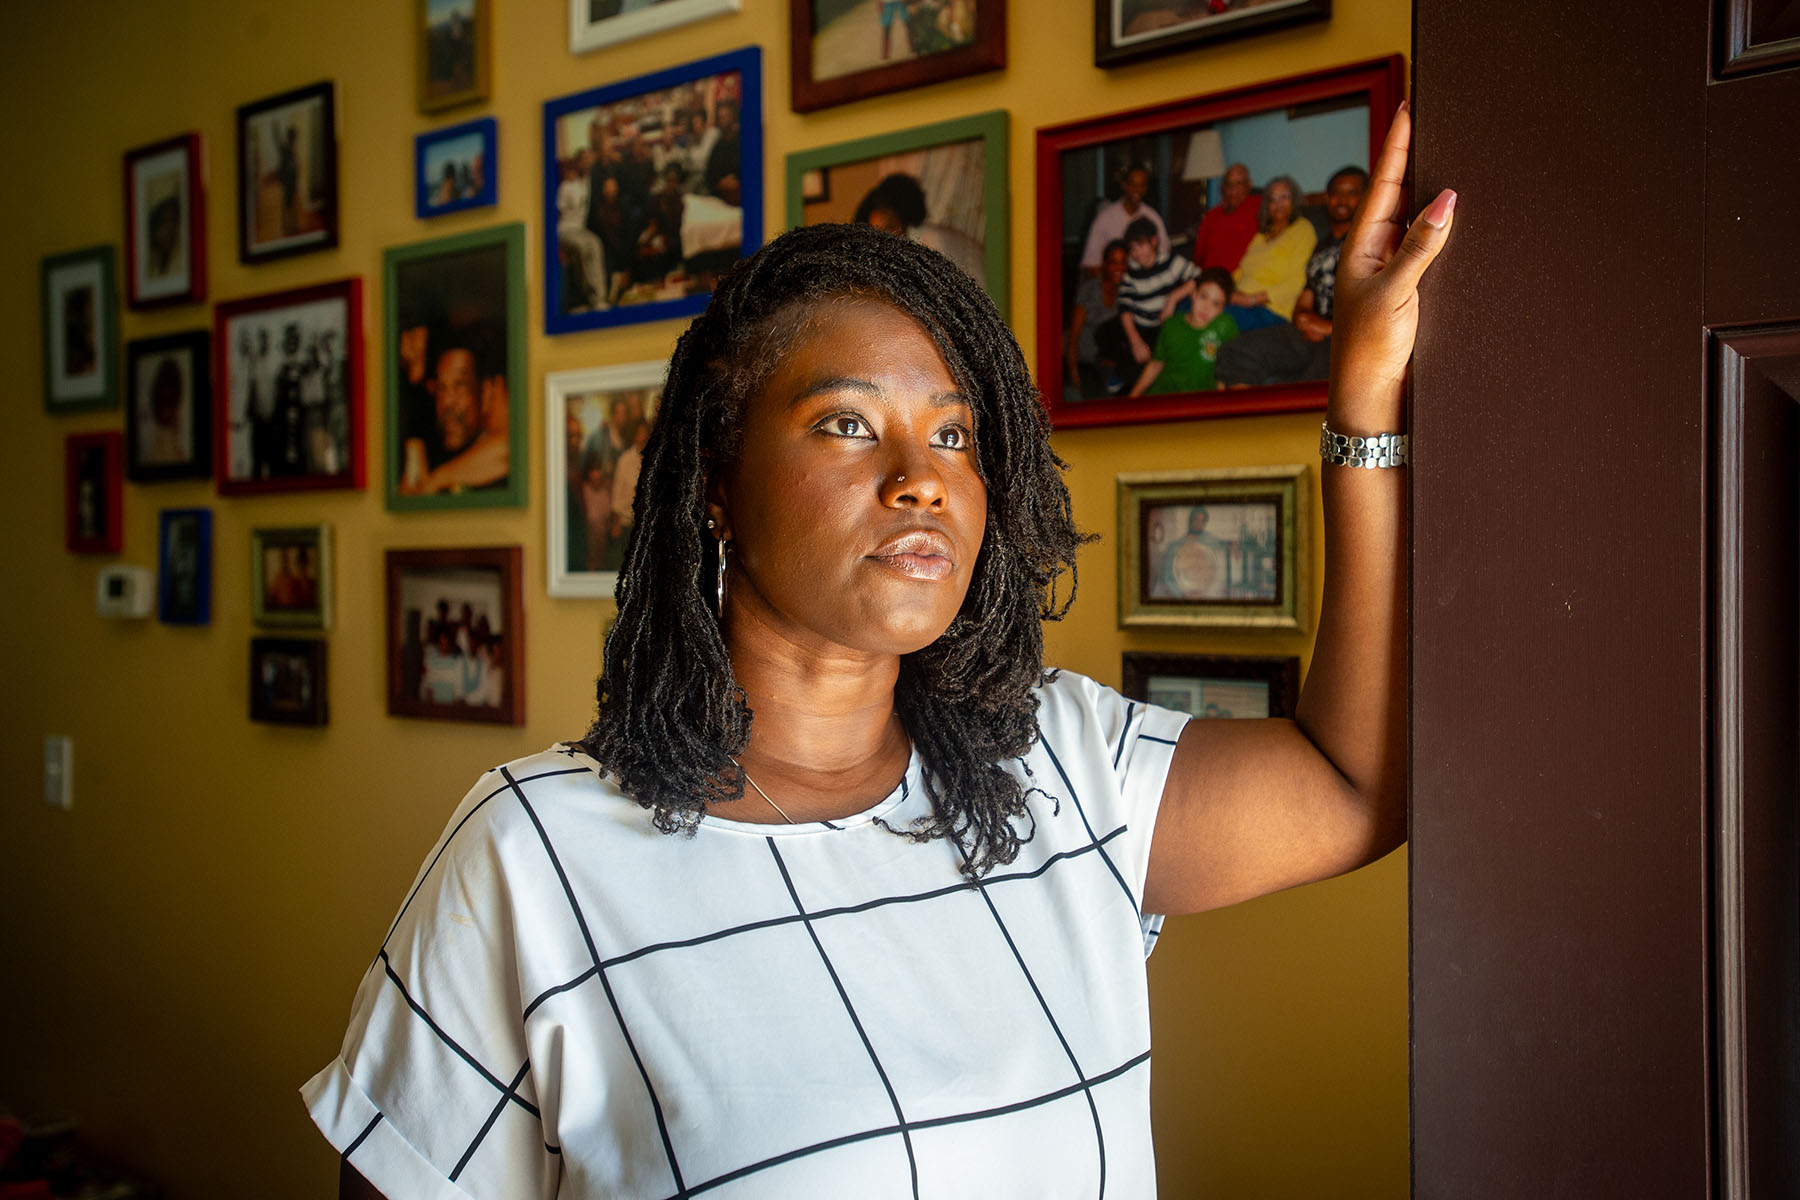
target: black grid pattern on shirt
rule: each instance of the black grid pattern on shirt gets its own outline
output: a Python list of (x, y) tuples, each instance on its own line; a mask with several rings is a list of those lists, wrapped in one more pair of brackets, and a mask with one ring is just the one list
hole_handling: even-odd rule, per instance
[[(668, 1200), (696, 1196), (755, 1173), (810, 1155), (873, 1139), (899, 1135), (906, 1145), (914, 1196), (918, 1195), (918, 1178), (911, 1140), (913, 1132), (1007, 1115), (1083, 1094), (1093, 1117), (1102, 1197), (1105, 1185), (1105, 1143), (1093, 1090), (1148, 1062), (1149, 1049), (1095, 1075), (1086, 1075), (987, 891), (992, 887), (1039, 877), (1055, 867), (1090, 853), (1098, 854), (1136, 912), (1141, 906), (1107, 847), (1129, 828), (1124, 825), (1097, 835), (1080, 796), (1047, 736), (1038, 741), (1055, 769), (1088, 838), (1085, 844), (1055, 853), (1029, 870), (990, 874), (978, 888), (1077, 1077), (1070, 1085), (998, 1107), (909, 1121), (816, 932), (813, 922), (897, 904), (915, 903), (967, 891), (964, 882), (910, 894), (880, 897), (857, 904), (807, 911), (794, 888), (773, 837), (766, 839), (796, 910), (794, 914), (744, 923), (687, 939), (652, 944), (602, 959), (580, 904), (549, 835), (527, 796), (525, 785), (554, 777), (600, 772), (593, 766), (565, 768), (516, 777), (507, 766), (495, 769), (504, 782), (481, 798), (443, 839), (389, 931), (388, 939), (451, 842), (479, 809), (503, 794), (515, 797), (537, 831), (586, 946), (592, 965), (575, 977), (538, 995), (523, 1009), (525, 1019), (548, 1000), (598, 978), (649, 1099), (675, 1189)], [(692, 946), (758, 930), (798, 923), (805, 927), (893, 1105), (896, 1123), (862, 1130), (793, 1149), (692, 1184), (684, 1180), (654, 1083), (630, 1032), (607, 974), (611, 969), (650, 954)], [(441, 1041), (496, 1090), (496, 1103), (449, 1176), (454, 1182), (474, 1156), (509, 1103), (517, 1105), (541, 1121), (540, 1111), (517, 1093), (531, 1065), (523, 1063), (509, 1085), (452, 1039), (410, 994), (388, 960), (386, 938), (378, 958), (410, 1008)], [(1138, 706), (1129, 705), (1112, 758), (1115, 769), (1130, 738)], [(367, 1137), (381, 1117), (379, 1112), (350, 1149)], [(1143, 740), (1172, 745), (1168, 740), (1140, 734)], [(560, 1148), (545, 1142), (547, 1152), (560, 1154)]]

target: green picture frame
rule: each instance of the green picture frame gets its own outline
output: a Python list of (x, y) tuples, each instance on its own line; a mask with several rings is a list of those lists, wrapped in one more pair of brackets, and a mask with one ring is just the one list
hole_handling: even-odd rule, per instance
[(114, 409), (119, 404), (119, 315), (116, 247), (108, 244), (47, 256), (41, 260), (41, 300), (43, 400), (45, 410), (52, 414)]
[[(792, 153), (786, 158), (786, 220), (789, 228), (808, 223), (809, 206), (820, 220), (853, 219), (859, 207), (873, 199), (870, 181), (885, 183), (893, 174), (913, 177), (927, 202), (923, 223), (904, 222), (912, 239), (934, 245), (970, 267), (977, 252), (983, 270), (979, 277), (1004, 318), (1010, 310), (1009, 112), (1000, 109)], [(949, 152), (969, 142), (979, 142), (980, 182), (955, 180), (959, 159), (966, 161), (972, 154)], [(971, 229), (973, 212), (980, 213), (980, 230)], [(817, 172), (810, 189), (805, 182), (811, 172)], [(978, 243), (978, 252), (969, 248), (970, 239)], [(808, 202), (807, 192), (823, 198)], [(933, 157), (927, 153), (934, 150), (947, 152)]]
[(525, 225), (511, 224), (389, 248), (383, 254), (385, 420), (383, 469), (387, 509), (399, 511), (525, 506), (528, 494), (526, 305), (524, 289)]

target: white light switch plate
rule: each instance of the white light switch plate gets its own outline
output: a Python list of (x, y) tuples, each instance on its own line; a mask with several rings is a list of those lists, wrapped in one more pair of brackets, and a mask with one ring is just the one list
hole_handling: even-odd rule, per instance
[(72, 809), (71, 773), (72, 751), (72, 738), (65, 735), (46, 735), (44, 743), (44, 800), (47, 805), (65, 810)]

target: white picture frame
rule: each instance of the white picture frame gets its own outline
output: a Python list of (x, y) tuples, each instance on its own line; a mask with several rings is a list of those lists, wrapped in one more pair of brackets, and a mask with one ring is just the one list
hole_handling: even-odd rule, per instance
[[(633, 452), (639, 453), (660, 408), (661, 392), (668, 368), (667, 359), (546, 373), (543, 414), (545, 437), (546, 560), (548, 593), (556, 597), (612, 598), (618, 579), (617, 565), (630, 519), (614, 520), (619, 498), (635, 490), (629, 477), (621, 483), (621, 466), (630, 473)], [(594, 451), (596, 439), (610, 439), (614, 455)], [(580, 528), (570, 518), (574, 504), (584, 503)], [(587, 531), (579, 548), (570, 539), (583, 530)], [(580, 448), (575, 445), (572, 418), (579, 426)], [(604, 509), (605, 529), (601, 529), (596, 507)], [(586, 565), (576, 566), (578, 551), (586, 557)]]
[(572, 53), (582, 53), (659, 32), (711, 16), (740, 11), (743, 0), (649, 0), (645, 5), (607, 16), (596, 17), (592, 15), (597, 6), (595, 0), (568, 0), (570, 19), (570, 49)]

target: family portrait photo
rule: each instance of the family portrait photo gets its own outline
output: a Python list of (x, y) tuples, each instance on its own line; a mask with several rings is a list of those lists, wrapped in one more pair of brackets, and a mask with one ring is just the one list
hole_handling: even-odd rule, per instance
[(549, 514), (549, 590), (552, 595), (612, 596), (634, 518), (633, 502), (647, 442), (659, 404), (666, 360), (554, 373), (547, 376), (545, 424), (549, 444), (547, 462), (563, 464), (560, 471), (551, 468), (546, 495)]
[(556, 237), (546, 240), (546, 312), (549, 333), (698, 313), (721, 273), (762, 241), (760, 51), (752, 48), (554, 101), (545, 106), (547, 220)]
[(116, 403), (114, 346), (117, 335), (117, 306), (114, 277), (115, 250), (109, 245), (46, 257), (41, 264), (41, 308), (43, 343), (44, 404), (51, 413), (108, 408)]
[(788, 213), (790, 224), (865, 223), (940, 251), (986, 287), (1004, 312), (1007, 298), (1007, 196), (1005, 180), (1007, 113), (997, 111), (797, 153), (788, 158)]
[(1193, 48), (1205, 44), (1329, 18), (1332, 0), (1095, 0), (1095, 63), (1100, 66), (1109, 66)]
[(206, 508), (162, 510), (159, 516), (158, 617), (167, 624), (202, 625), (209, 623), (212, 585), (212, 512)]
[(389, 711), (393, 714), (516, 724), (523, 723), (521, 672), (521, 554), (518, 546), (462, 550), (390, 550), (387, 554), (389, 639)]
[(1132, 113), (1039, 132), (1041, 274), (1058, 282), (1039, 294), (1041, 374), (1055, 422), (1064, 425), (1323, 408), (1329, 366), (1336, 271), (1344, 237), (1367, 188), (1372, 138), (1384, 132), (1388, 98), (1397, 91), (1397, 59), (1198, 100), (1150, 117)]
[(494, 204), (497, 198), (497, 123), (490, 117), (418, 135), (415, 141), (415, 210), (420, 218)]
[(338, 203), (334, 83), (323, 82), (240, 107), (237, 116), (238, 145), (240, 258), (249, 263), (335, 246), (338, 240)]
[(211, 338), (205, 329), (165, 337), (135, 340), (126, 344), (127, 450), (126, 476), (135, 482), (209, 477), (212, 472), (211, 437)]
[(215, 405), (219, 490), (224, 493), (362, 486), (363, 469), (361, 449), (361, 280), (351, 280), (220, 304), (215, 315), (214, 352), (219, 365)]
[(127, 303), (134, 308), (204, 300), (206, 293), (203, 178), (200, 134), (192, 133), (125, 153), (127, 216)]
[(326, 641), (319, 639), (258, 637), (252, 639), (250, 657), (250, 719), (263, 722), (309, 726), (324, 726), (328, 719), (326, 668)]
[(418, 109), (428, 113), (486, 99), (488, 91), (489, 0), (418, 0), (420, 28)]
[(252, 529), (251, 566), (252, 618), (257, 625), (329, 629), (332, 616), (332, 562), (329, 526), (314, 525), (295, 527)]
[(388, 319), (384, 330), (388, 366), (387, 491), (389, 508), (508, 505), (523, 502), (524, 474), (523, 226), (515, 224), (388, 250), (384, 256)]

